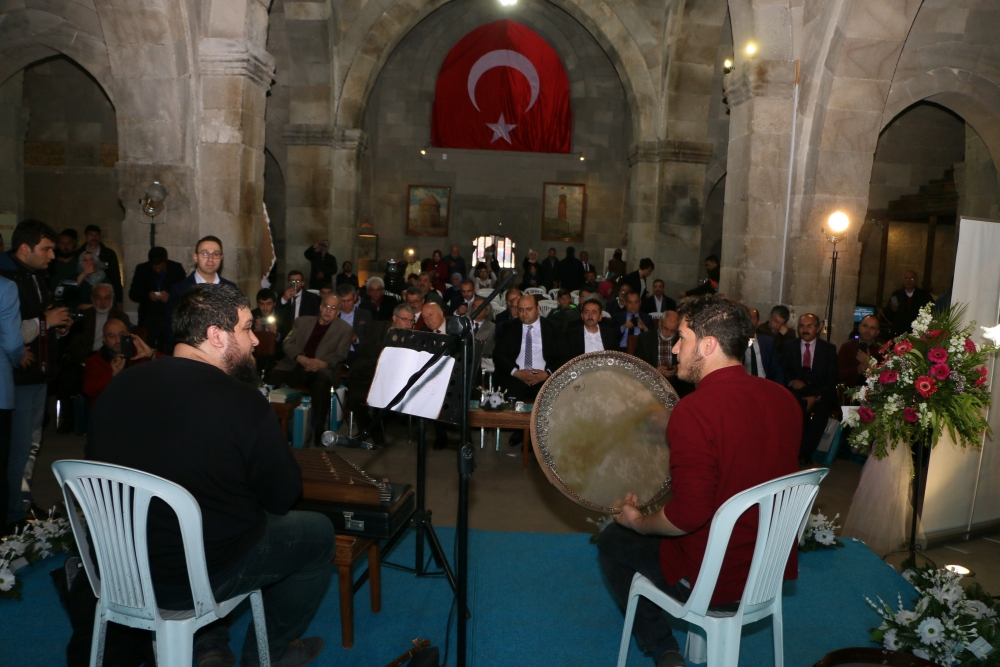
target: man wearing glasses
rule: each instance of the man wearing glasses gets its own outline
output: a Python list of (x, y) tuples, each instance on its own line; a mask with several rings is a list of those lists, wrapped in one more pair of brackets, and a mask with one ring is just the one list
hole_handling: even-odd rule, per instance
[(285, 321), (292, 322), (302, 316), (316, 316), (320, 314), (320, 297), (304, 289), (305, 281), (302, 272), (293, 269), (288, 275), (287, 287), (281, 298), (281, 305), (285, 312)]
[(285, 340), (283, 348), (285, 356), (267, 376), (267, 382), (273, 385), (304, 386), (309, 388), (318, 427), (314, 430), (315, 444), (319, 444), (321, 435), (327, 428), (330, 403), (330, 391), (335, 379), (339, 380), (340, 366), (346, 359), (355, 333), (352, 326), (340, 318), (340, 298), (332, 293), (323, 299), (318, 316), (304, 315), (295, 320), (292, 330)]
[(165, 352), (172, 355), (174, 341), (171, 321), (176, 304), (180, 297), (197, 284), (223, 284), (236, 287), (235, 283), (224, 278), (220, 275), (223, 258), (223, 248), (221, 240), (214, 236), (205, 236), (198, 241), (193, 256), (195, 267), (191, 274), (171, 288), (165, 315), (166, 320), (163, 339)]

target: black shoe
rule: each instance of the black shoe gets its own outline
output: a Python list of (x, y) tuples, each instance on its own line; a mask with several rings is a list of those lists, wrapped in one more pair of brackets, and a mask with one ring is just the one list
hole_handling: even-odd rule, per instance
[(668, 651), (663, 654), (657, 664), (657, 667), (685, 667), (686, 663), (682, 654), (677, 651)]
[(514, 447), (521, 446), (523, 443), (523, 431), (518, 430), (514, 432), (511, 436), (509, 440), (509, 446)]
[(236, 663), (236, 658), (229, 646), (227, 641), (213, 638), (208, 640), (201, 642), (195, 646), (194, 656), (197, 667), (229, 667)]

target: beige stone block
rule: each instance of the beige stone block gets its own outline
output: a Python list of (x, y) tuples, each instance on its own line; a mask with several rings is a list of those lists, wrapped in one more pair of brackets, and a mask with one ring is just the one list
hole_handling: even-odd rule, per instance
[(748, 199), (752, 201), (769, 202), (777, 202), (784, 201), (787, 188), (787, 169), (751, 164), (749, 168), (748, 183)]
[(247, 2), (243, 0), (232, 0), (228, 2), (217, 0), (209, 5), (208, 9), (207, 24), (205, 28), (205, 36), (216, 38), (228, 38), (233, 39), (245, 37), (245, 29), (247, 25)]
[(242, 77), (202, 77), (202, 101), (204, 109), (238, 109), (242, 107), (244, 87)]
[(787, 167), (791, 145), (791, 134), (755, 134), (749, 142), (742, 142), (740, 150), (742, 156), (743, 145), (748, 145), (751, 163), (771, 167)]
[(200, 190), (202, 211), (213, 211), (234, 214), (240, 214), (240, 197), (241, 185), (239, 180), (231, 179), (208, 178), (203, 180)]
[(710, 66), (714, 68), (718, 57), (718, 47), (722, 31), (720, 25), (710, 25), (694, 23), (689, 23), (689, 19), (684, 22), (684, 27), (678, 39), (675, 56), (680, 61)]
[(890, 80), (892, 76), (902, 45), (902, 41), (854, 38), (849, 37), (845, 41), (835, 72), (837, 76), (852, 78)]
[(689, 120), (667, 119), (667, 136), (673, 139), (681, 141), (706, 141), (708, 133), (708, 128), (703, 120)]
[(870, 79), (861, 79), (834, 77), (826, 106), (830, 109), (841, 109), (863, 111), (876, 111), (881, 112), (885, 105), (885, 101), (889, 90), (889, 82)]
[(819, 194), (840, 195), (851, 197), (866, 197), (869, 188), (872, 159), (871, 153), (840, 152), (821, 150), (818, 156), (816, 171), (816, 181), (815, 192)]
[(747, 218), (746, 233), (753, 236), (766, 237), (772, 237), (779, 245), (784, 226), (784, 201), (776, 202), (760, 201), (752, 196), (747, 203)]
[(902, 41), (906, 36), (921, 4), (921, 0), (899, 0), (891, 3), (863, 2), (855, 5), (847, 31), (848, 37), (857, 38), (892, 40)]
[(324, 21), (330, 18), (331, 6), (329, 2), (285, 2), (284, 7), (286, 20), (313, 21)]
[(202, 114), (200, 138), (202, 142), (211, 143), (243, 143), (242, 113), (237, 109), (205, 109)]
[(199, 166), (201, 173), (217, 179), (238, 180), (240, 173), (240, 165), (241, 145), (231, 143), (201, 143), (198, 150)]
[(750, 127), (753, 132), (772, 133), (790, 133), (791, 127), (792, 100), (779, 98), (757, 97), (752, 100)]
[(833, 109), (828, 109), (825, 116), (820, 144), (821, 150), (861, 152), (874, 152), (881, 127), (881, 113), (876, 111), (864, 111)]

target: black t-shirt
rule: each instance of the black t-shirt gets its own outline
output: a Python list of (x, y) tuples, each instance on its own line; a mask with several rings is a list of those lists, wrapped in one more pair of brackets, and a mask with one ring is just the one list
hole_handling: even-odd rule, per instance
[[(104, 390), (92, 408), (86, 458), (143, 470), (182, 485), (198, 500), (202, 516), (206, 561), (211, 576), (240, 561), (262, 537), (266, 523), (265, 513), (286, 514), (302, 493), (301, 471), (286, 442), (273, 409), (261, 392), (207, 363), (181, 358), (167, 357), (123, 371)], [(152, 573), (157, 586), (174, 586), (187, 584), (184, 553), (176, 517), (162, 501), (154, 500), (150, 508), (148, 538)]]

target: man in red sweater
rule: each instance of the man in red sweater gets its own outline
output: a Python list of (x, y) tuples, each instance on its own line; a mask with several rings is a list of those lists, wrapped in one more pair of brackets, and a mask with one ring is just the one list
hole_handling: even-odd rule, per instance
[(109, 318), (103, 328), (102, 347), (87, 358), (84, 365), (84, 394), (94, 401), (111, 381), (116, 376), (124, 369), (155, 359), (158, 353), (150, 349), (142, 339), (137, 336), (133, 336), (135, 352), (131, 359), (126, 359), (121, 352), (121, 338), (129, 333), (125, 325), (119, 319)]
[[(667, 437), (671, 450), (672, 498), (661, 511), (644, 515), (636, 508), (637, 498), (631, 493), (616, 505), (615, 523), (603, 531), (598, 542), (601, 563), (618, 603), (624, 607), (633, 575), (638, 571), (676, 599), (686, 600), (696, 581), (705, 551), (713, 515), (723, 503), (741, 491), (798, 470), (797, 460), (801, 430), (801, 410), (790, 392), (776, 383), (747, 374), (741, 360), (754, 331), (749, 312), (742, 304), (713, 293), (688, 299), (677, 309), (680, 316), (679, 338), (672, 351), (677, 355), (680, 378), (696, 384), (696, 390), (677, 403), (668, 424)], [(735, 611), (743, 594), (756, 540), (758, 513), (755, 507), (742, 516), (734, 528), (712, 599), (713, 610)], [(658, 667), (681, 667), (685, 664), (664, 612), (647, 600), (640, 599), (633, 630), (640, 648), (651, 655)], [(789, 545), (790, 555), (785, 571), (786, 580), (798, 576), (794, 545)]]

